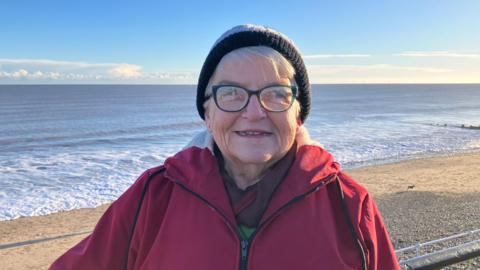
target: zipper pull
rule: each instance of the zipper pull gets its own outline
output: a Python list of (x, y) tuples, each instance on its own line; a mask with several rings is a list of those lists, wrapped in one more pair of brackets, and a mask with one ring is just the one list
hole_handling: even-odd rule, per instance
[(248, 240), (241, 240), (241, 257), (242, 261), (245, 261), (247, 257), (248, 245), (249, 245)]

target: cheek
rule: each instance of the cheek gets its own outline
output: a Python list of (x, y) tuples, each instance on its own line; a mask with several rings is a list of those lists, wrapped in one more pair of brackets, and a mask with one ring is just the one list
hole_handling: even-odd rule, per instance
[(299, 125), (295, 115), (289, 115), (280, 119), (276, 119), (279, 124), (275, 126), (277, 126), (277, 130), (279, 138), (280, 144), (286, 146), (291, 145), (295, 139), (296, 135)]
[(288, 142), (288, 144), (293, 144), (293, 143), (295, 139), (298, 128), (298, 125), (296, 121), (294, 122), (292, 122), (292, 124), (288, 126), (288, 135), (286, 139)]
[(293, 112), (289, 114), (288, 120), (287, 120), (289, 124), (289, 142), (292, 143), (295, 139), (298, 131), (301, 125), (301, 122), (298, 116), (299, 114), (299, 108), (300, 107), (296, 106), (294, 111)]
[(216, 117), (216, 113), (214, 109), (211, 109), (211, 103), (209, 107), (208, 105), (205, 111), (205, 123), (209, 131), (213, 136), (214, 128), (215, 130)]
[(222, 112), (214, 109), (212, 109), (206, 113), (205, 121), (206, 125), (209, 131), (213, 136), (217, 143), (221, 143), (225, 141), (229, 126), (231, 125), (232, 121), (229, 116)]

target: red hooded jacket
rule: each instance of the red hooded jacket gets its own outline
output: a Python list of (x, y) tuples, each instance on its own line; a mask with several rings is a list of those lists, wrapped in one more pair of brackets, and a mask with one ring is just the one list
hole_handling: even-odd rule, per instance
[[(248, 240), (241, 240), (233, 212), (214, 155), (206, 148), (190, 147), (167, 159), (163, 166), (148, 170), (117, 200), (112, 204), (97, 224), (92, 234), (68, 251), (54, 262), (50, 269), (143, 269), (182, 270), (190, 269), (203, 270), (247, 269), (251, 270), (314, 269), (362, 269), (360, 245), (363, 250), (367, 267), (372, 270), (400, 269), (390, 240), (379, 212), (372, 198), (366, 190), (341, 171), (329, 153), (317, 146), (304, 145), (299, 147), (295, 160), (284, 179), (275, 192), (257, 230)], [(343, 203), (339, 189), (340, 185), (343, 190)]]

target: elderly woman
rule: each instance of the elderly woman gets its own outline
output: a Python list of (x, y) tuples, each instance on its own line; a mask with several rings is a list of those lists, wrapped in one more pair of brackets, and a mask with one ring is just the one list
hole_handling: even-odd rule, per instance
[(104, 214), (92, 234), (67, 252), (52, 265), (51, 269), (193, 269), (203, 270), (248, 269), (252, 270), (281, 269), (399, 269), (389, 237), (376, 206), (366, 190), (346, 175), (328, 152), (310, 139), (303, 125), (308, 115), (310, 106), (310, 87), (305, 67), (299, 51), (287, 37), (273, 29), (252, 25), (242, 25), (227, 31), (213, 46), (202, 68), (197, 89), (197, 108), (208, 129), (195, 137), (187, 147), (165, 161), (164, 165), (147, 170)]

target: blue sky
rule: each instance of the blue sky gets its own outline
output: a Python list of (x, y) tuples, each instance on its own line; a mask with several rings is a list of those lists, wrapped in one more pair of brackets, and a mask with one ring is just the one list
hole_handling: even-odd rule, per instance
[(310, 78), (313, 83), (480, 83), (480, 0), (464, 1), (421, 0), (373, 1), (199, 1), (7, 1), (0, 1), (0, 84), (65, 83), (170, 83), (195, 84), (202, 64), (212, 44), (223, 32), (236, 25), (246, 23), (262, 24), (275, 28), (288, 36), (297, 44), (305, 58)]

